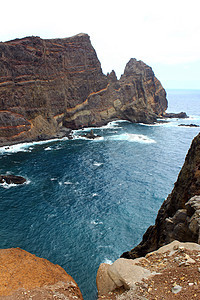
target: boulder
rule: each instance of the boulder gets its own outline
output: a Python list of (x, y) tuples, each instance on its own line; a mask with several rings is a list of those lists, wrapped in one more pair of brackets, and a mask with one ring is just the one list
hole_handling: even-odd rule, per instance
[(102, 136), (94, 134), (94, 131), (93, 130), (89, 130), (91, 131), (83, 135), (80, 136), (83, 137), (90, 139), (95, 139), (100, 137)]
[(11, 175), (0, 175), (0, 183), (2, 183), (6, 182), (8, 184), (22, 184), (26, 182), (26, 179), (25, 178), (21, 176)]

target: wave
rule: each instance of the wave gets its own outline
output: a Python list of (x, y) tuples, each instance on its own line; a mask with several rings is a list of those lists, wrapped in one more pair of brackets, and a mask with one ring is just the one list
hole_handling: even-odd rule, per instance
[(86, 127), (81, 129), (73, 130), (72, 133), (73, 134), (76, 136), (79, 135), (80, 132), (87, 132), (93, 130), (95, 130), (110, 129), (123, 128), (118, 125), (121, 123), (131, 123), (130, 121), (124, 120), (116, 120), (114, 121), (109, 122), (105, 125), (104, 125), (97, 127)]
[(98, 167), (104, 164), (102, 163), (94, 162), (93, 165)]
[[(55, 138), (57, 139), (52, 139), (40, 141), (36, 141), (23, 143), (16, 144), (8, 146), (4, 146), (0, 147), (0, 154), (5, 154), (21, 152), (31, 152), (31, 151), (35, 145), (41, 145), (53, 142), (60, 141), (69, 140), (67, 139), (69, 138), (65, 137), (61, 139)], [(44, 150), (53, 150), (49, 147), (48, 147)]]
[(144, 135), (140, 134), (122, 133), (124, 134), (115, 135), (108, 137), (108, 139), (113, 140), (119, 141), (119, 140), (123, 141), (134, 142), (150, 144), (151, 143), (156, 143), (156, 141)]
[(98, 221), (92, 220), (91, 223), (93, 225), (100, 225), (98, 224), (102, 225), (103, 223), (103, 222), (96, 220)]
[(113, 261), (107, 258), (105, 258), (103, 262), (104, 263), (111, 265), (113, 264)]

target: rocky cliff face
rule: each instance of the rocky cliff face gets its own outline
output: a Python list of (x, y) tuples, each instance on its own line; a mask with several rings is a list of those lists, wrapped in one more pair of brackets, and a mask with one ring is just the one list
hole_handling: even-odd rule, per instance
[(0, 272), (1, 276), (0, 285), (0, 299), (7, 299), (11, 300), (18, 299), (78, 299), (83, 299), (82, 295), (76, 283), (71, 276), (66, 273), (61, 267), (52, 263), (45, 259), (37, 257), (19, 248), (13, 248), (9, 249), (0, 249)]
[(94, 49), (87, 34), (80, 34), (70, 38), (45, 40), (38, 37), (31, 37), (0, 43), (0, 144), (8, 144), (40, 138), (49, 138), (61, 135), (63, 126), (74, 129), (89, 126), (97, 126), (105, 124), (109, 121), (119, 119), (125, 119), (134, 122), (152, 122), (167, 109), (166, 93), (150, 67), (139, 61), (133, 59), (129, 61), (121, 78), (117, 80), (114, 70), (106, 76), (102, 73), (101, 66)]
[(199, 133), (195, 139), (194, 139), (186, 157), (185, 162), (180, 172), (177, 180), (171, 193), (161, 206), (156, 219), (155, 225), (149, 227), (144, 235), (141, 243), (129, 252), (125, 252), (121, 257), (128, 258), (134, 258), (144, 256), (148, 253), (155, 250), (164, 245), (176, 240), (183, 242), (193, 242), (200, 243), (200, 135)]

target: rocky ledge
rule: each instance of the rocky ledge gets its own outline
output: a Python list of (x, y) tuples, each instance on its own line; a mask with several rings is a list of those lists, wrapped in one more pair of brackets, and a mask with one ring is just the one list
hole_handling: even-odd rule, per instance
[(72, 300), (83, 299), (80, 291), (76, 283), (71, 276), (66, 273), (61, 267), (52, 263), (45, 259), (37, 257), (19, 248), (12, 248), (10, 249), (4, 249), (0, 250), (0, 278), (1, 276), (0, 285), (0, 299), (15, 300), (20, 299), (68, 299)]
[(104, 125), (110, 121), (118, 119), (124, 119), (133, 122), (142, 122), (146, 123), (153, 122), (167, 110), (166, 92), (150, 67), (141, 61), (130, 59), (125, 68), (124, 73), (118, 81), (114, 71), (107, 75), (103, 74), (99, 60), (87, 34), (79, 34), (73, 37), (62, 39), (42, 39), (38, 37), (28, 37), (0, 43), (0, 145), (7, 145), (19, 142), (61, 137), (66, 134), (64, 128), (76, 129), (91, 126), (91, 127)]
[(199, 279), (200, 265), (200, 245), (193, 243), (183, 243), (175, 241), (162, 247), (158, 250), (150, 253), (143, 257), (132, 260), (121, 258), (117, 260), (111, 265), (105, 264), (106, 263), (100, 265), (97, 275), (97, 284), (99, 299), (104, 299), (133, 300), (150, 300), (161, 299), (170, 300), (177, 299), (181, 300), (190, 299), (200, 299), (200, 283)]

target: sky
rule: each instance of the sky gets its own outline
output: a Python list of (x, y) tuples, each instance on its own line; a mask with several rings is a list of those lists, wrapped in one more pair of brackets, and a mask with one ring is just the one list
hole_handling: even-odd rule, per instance
[(142, 61), (151, 66), (156, 76), (161, 82), (165, 89), (200, 89), (200, 4), (199, 0), (136, 0), (103, 0), (99, 1), (89, 0), (32, 0), (1, 0), (1, 6), (0, 29), (0, 41), (4, 42), (13, 39), (28, 36), (39, 36), (42, 38), (63, 38), (72, 36), (79, 33), (85, 33), (89, 34), (92, 44), (96, 51), (104, 73), (110, 72), (114, 69), (118, 77), (123, 73), (126, 64), (130, 58), (135, 58)]

